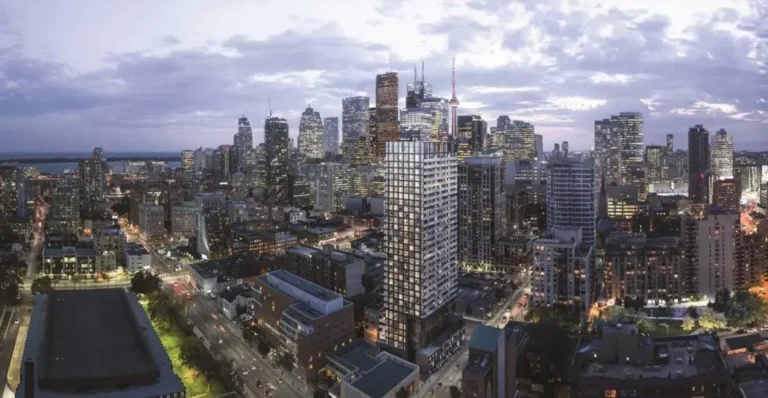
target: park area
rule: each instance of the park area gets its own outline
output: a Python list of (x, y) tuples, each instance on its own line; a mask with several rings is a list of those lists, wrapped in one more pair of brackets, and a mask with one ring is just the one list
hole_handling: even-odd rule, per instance
[[(174, 373), (180, 377), (185, 387), (187, 397), (215, 397), (226, 391), (211, 368), (207, 369), (209, 376), (195, 364), (206, 362), (211, 364), (217, 362), (211, 358), (207, 361), (203, 357), (207, 352), (200, 341), (193, 335), (189, 334), (173, 320), (175, 316), (163, 316), (161, 312), (178, 310), (174, 305), (173, 301), (161, 293), (155, 293), (150, 296), (142, 298), (140, 302), (147, 313), (157, 334), (171, 361)], [(162, 316), (162, 320), (158, 320)]]
[(668, 319), (670, 320), (656, 320), (656, 328), (650, 334), (651, 336), (656, 337), (673, 337), (685, 335), (689, 334), (691, 332), (686, 332), (682, 327), (682, 320)]

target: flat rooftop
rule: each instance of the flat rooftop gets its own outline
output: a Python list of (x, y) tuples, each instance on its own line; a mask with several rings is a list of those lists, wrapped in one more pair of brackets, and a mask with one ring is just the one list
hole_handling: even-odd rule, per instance
[(311, 295), (323, 301), (329, 301), (337, 299), (342, 296), (323, 287), (299, 277), (284, 270), (279, 270), (268, 273), (266, 276), (262, 277), (268, 284), (270, 277), (278, 279)]
[(371, 398), (382, 398), (391, 391), (406, 378), (414, 372), (418, 372), (418, 367), (414, 365), (401, 360), (396, 360), (388, 356), (387, 359), (382, 360), (379, 364), (350, 384)]

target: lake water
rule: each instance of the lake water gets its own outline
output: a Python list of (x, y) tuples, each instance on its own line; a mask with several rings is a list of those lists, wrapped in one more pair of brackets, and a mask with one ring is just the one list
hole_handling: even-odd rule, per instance
[[(53, 159), (60, 158), (91, 158), (92, 152), (78, 152), (76, 153), (0, 153), (0, 164), (5, 159), (15, 159), (32, 158), (36, 159), (43, 158), (49, 158)], [(42, 173), (60, 174), (65, 172), (65, 170), (74, 170), (78, 166), (77, 162), (59, 162), (55, 163), (42, 163), (38, 164), (32, 163), (28, 163), (20, 164), (24, 167), (33, 167), (39, 169)], [(105, 157), (166, 157), (179, 156), (179, 152), (105, 152)], [(116, 173), (124, 172), (126, 161), (113, 161), (108, 163), (111, 170)], [(169, 168), (176, 168), (180, 167), (180, 161), (167, 162)]]

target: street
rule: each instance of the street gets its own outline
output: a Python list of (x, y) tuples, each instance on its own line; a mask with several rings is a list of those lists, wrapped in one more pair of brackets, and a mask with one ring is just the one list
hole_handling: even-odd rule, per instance
[(37, 221), (33, 224), (35, 228), (33, 232), (34, 236), (33, 242), (31, 243), (27, 261), (27, 278), (35, 278), (38, 273), (38, 261), (37, 257), (42, 254), (42, 250), (44, 238), (44, 231), (45, 219), (47, 212), (47, 206), (44, 204), (38, 204), (35, 211), (35, 217)]

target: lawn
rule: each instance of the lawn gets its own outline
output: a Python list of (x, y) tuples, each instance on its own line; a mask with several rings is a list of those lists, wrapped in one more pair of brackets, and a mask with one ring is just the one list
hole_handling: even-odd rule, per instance
[(661, 326), (665, 324), (668, 325), (669, 333), (670, 337), (680, 336), (690, 334), (682, 329), (682, 321), (678, 320), (656, 320), (656, 330), (650, 334), (654, 337), (667, 337), (667, 327)]
[[(184, 333), (176, 329), (166, 333), (162, 332), (155, 327), (156, 332), (171, 361), (174, 373), (180, 377), (186, 389), (186, 396), (191, 397), (214, 397), (224, 393), (224, 388), (216, 380), (212, 381), (209, 388), (209, 384), (204, 376), (200, 374), (197, 370), (183, 365), (179, 359), (180, 347), (181, 342), (184, 338)], [(146, 312), (146, 301), (141, 303)]]

